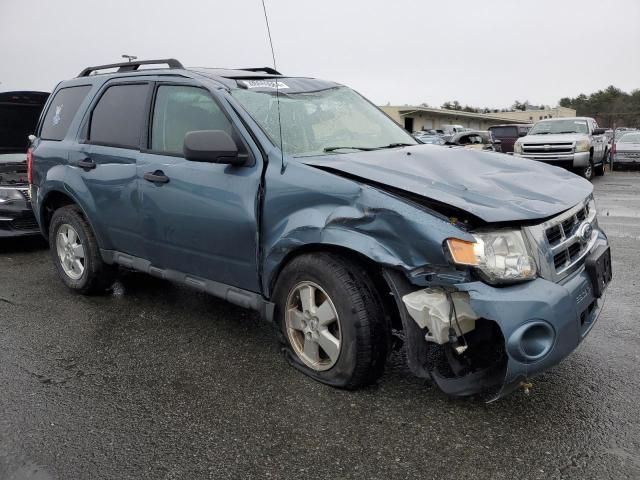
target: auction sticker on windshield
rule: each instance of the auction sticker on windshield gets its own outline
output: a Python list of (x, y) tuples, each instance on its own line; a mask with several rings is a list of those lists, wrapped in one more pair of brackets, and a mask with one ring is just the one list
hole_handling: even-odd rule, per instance
[(248, 88), (260, 88), (285, 89), (290, 88), (284, 83), (279, 81), (261, 80), (241, 80), (240, 82)]

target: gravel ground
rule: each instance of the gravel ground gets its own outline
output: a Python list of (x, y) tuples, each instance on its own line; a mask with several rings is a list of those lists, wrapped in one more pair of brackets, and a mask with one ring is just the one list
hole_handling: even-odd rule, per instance
[(519, 392), (488, 406), (473, 400), (450, 401), (435, 388), (411, 376), (399, 353), (393, 356), (379, 385), (355, 392), (339, 391), (316, 383), (289, 367), (279, 352), (273, 331), (252, 313), (198, 293), (142, 275), (128, 274), (114, 294), (101, 297), (82, 297), (67, 291), (55, 276), (48, 253), (40, 241), (0, 243), (0, 480), (101, 479), (299, 478), (578, 479), (640, 479), (640, 416), (636, 398), (640, 389), (640, 317), (638, 313), (640, 278), (640, 174), (617, 172), (594, 180), (601, 221), (612, 242), (614, 276), (600, 320), (580, 348), (561, 364), (536, 380), (530, 396)]

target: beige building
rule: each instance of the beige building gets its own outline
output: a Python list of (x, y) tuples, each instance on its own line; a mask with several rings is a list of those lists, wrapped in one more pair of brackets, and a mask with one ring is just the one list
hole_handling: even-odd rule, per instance
[(510, 123), (532, 123), (545, 118), (570, 117), (576, 114), (575, 110), (562, 107), (542, 110), (533, 110), (510, 112), (503, 112), (487, 114), (433, 108), (418, 106), (382, 106), (381, 109), (408, 131), (412, 132), (427, 129), (441, 129), (445, 125), (460, 125), (464, 127), (479, 130), (487, 130), (489, 126)]
[(558, 106), (558, 107), (536, 110), (531, 110), (507, 112), (501, 112), (497, 115), (511, 119), (515, 121), (522, 121), (530, 123), (534, 123), (537, 121), (549, 118), (572, 117), (576, 117), (576, 110)]

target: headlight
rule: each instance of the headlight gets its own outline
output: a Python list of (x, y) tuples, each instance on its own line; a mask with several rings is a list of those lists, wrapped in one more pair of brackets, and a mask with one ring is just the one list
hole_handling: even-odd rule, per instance
[(12, 203), (17, 200), (25, 200), (24, 196), (20, 192), (14, 188), (4, 188), (0, 187), (0, 205), (8, 204)]
[(590, 150), (590, 141), (585, 139), (581, 140), (577, 140), (575, 147), (575, 152), (586, 152)]
[(451, 256), (456, 264), (475, 267), (490, 283), (506, 283), (532, 279), (536, 277), (537, 271), (536, 265), (529, 253), (524, 239), (520, 230), (500, 230), (492, 232), (481, 232), (473, 233), (476, 242), (469, 242), (457, 239), (448, 239), (447, 243)]
[(521, 143), (517, 141), (514, 144), (514, 153), (520, 153), (520, 155), (523, 151), (522, 147), (522, 143)]

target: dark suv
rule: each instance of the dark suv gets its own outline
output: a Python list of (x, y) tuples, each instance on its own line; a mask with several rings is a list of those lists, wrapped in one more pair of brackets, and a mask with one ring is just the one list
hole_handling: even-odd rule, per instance
[(489, 130), (495, 140), (500, 140), (501, 144), (501, 151), (504, 153), (514, 153), (514, 144), (518, 139), (527, 135), (533, 124), (505, 124), (503, 125), (498, 125), (489, 127)]
[(49, 94), (45, 92), (23, 91), (0, 92), (0, 238), (39, 235), (39, 228), (30, 205), (27, 172), (27, 151), (29, 144), (28, 136), (34, 133), (42, 110)]
[[(87, 68), (76, 78), (60, 83), (48, 102), (32, 146), (32, 202), (60, 278), (71, 289), (83, 293), (104, 291), (112, 284), (117, 265), (183, 284), (257, 311), (276, 325), (289, 363), (312, 378), (336, 387), (355, 388), (375, 381), (381, 374), (390, 347), (404, 342), (410, 369), (417, 375), (434, 380), (447, 394), (501, 396), (571, 353), (591, 329), (600, 311), (604, 288), (612, 275), (607, 238), (598, 226), (591, 184), (568, 172), (539, 163), (491, 153), (419, 144), (384, 113), (351, 89), (329, 81), (284, 76), (271, 69), (185, 69), (175, 60), (164, 60), (168, 68), (138, 69), (159, 60)], [(118, 69), (115, 73), (99, 74), (103, 68)]]

